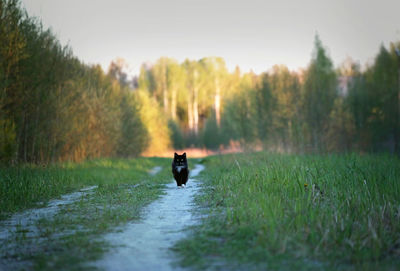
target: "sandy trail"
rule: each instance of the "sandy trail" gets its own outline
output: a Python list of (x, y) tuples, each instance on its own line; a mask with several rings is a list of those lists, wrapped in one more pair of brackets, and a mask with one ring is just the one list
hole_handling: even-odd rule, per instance
[(197, 165), (190, 171), (190, 177), (186, 188), (178, 188), (175, 182), (168, 184), (165, 189), (166, 194), (146, 207), (143, 212), (144, 216), (142, 220), (125, 225), (120, 232), (111, 233), (106, 235), (105, 239), (111, 243), (113, 247), (101, 260), (92, 264), (101, 269), (108, 270), (144, 270), (148, 271), (171, 270), (182, 270), (178, 267), (172, 267), (174, 257), (168, 249), (172, 246), (180, 239), (185, 237), (184, 229), (189, 226), (194, 225), (197, 221), (191, 211), (193, 207), (193, 196), (199, 188), (199, 184), (193, 177), (197, 176), (205, 167), (201, 165)]
[[(71, 204), (92, 193), (99, 186), (95, 185), (80, 189), (79, 191), (68, 194), (63, 195), (58, 199), (50, 200), (46, 207), (40, 208), (29, 209), (25, 211), (14, 214), (8, 219), (0, 221), (0, 244), (13, 236), (17, 231), (22, 230), (25, 232), (26, 237), (37, 237), (39, 231), (36, 227), (36, 222), (43, 218), (52, 218), (60, 211), (62, 206), (66, 205)], [(149, 171), (149, 174), (153, 176), (157, 174), (162, 170), (162, 166), (156, 166)]]
[(160, 166), (156, 166), (150, 170), (149, 173), (152, 177), (153, 176), (159, 173), (162, 169), (162, 167)]
[[(71, 204), (93, 193), (98, 186), (91, 186), (79, 190), (79, 191), (63, 195), (58, 199), (50, 200), (46, 207), (30, 209), (15, 214), (5, 220), (0, 221), (0, 270), (32, 270), (33, 267), (32, 263), (26, 260), (21, 260), (21, 256), (14, 256), (20, 254), (28, 254), (36, 248), (32, 244), (38, 245), (42, 243), (48, 242), (47, 238), (40, 236), (41, 232), (36, 223), (41, 219), (52, 219), (61, 210), (63, 206)], [(17, 240), (21, 239), (24, 240), (22, 244), (18, 244)]]
[(59, 212), (62, 206), (73, 203), (77, 201), (83, 197), (93, 192), (93, 190), (97, 188), (97, 186), (91, 186), (79, 190), (79, 191), (64, 195), (62, 195), (60, 199), (51, 200), (46, 207), (33, 209), (29, 209), (25, 211), (12, 215), (10, 218), (0, 222), (0, 243), (12, 237), (13, 234), (22, 228), (24, 230), (26, 237), (37, 237), (39, 231), (36, 227), (36, 222), (42, 218), (50, 218)]

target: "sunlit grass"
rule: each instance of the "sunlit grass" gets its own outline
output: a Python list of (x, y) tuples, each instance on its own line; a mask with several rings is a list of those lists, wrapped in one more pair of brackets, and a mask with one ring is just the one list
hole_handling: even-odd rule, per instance
[[(88, 266), (88, 262), (98, 259), (111, 247), (103, 238), (105, 233), (115, 230), (117, 226), (121, 226), (140, 217), (144, 206), (154, 200), (162, 194), (164, 184), (173, 180), (170, 170), (171, 159), (149, 158), (139, 158), (137, 159), (98, 159), (79, 164), (75, 163), (65, 163), (53, 165), (45, 168), (37, 166), (26, 166), (15, 168), (1, 168), (2, 181), (4, 177), (8, 178), (1, 183), (1, 211), (5, 216), (20, 210), (36, 206), (41, 200), (45, 206), (46, 201), (87, 186), (98, 185), (97, 189), (69, 204), (58, 206), (59, 211), (51, 216), (44, 216), (36, 221), (31, 221), (37, 233), (22, 225), (13, 233), (11, 238), (0, 243), (1, 260), (4, 260), (8, 269), (39, 270), (71, 270), (94, 269)], [(150, 169), (158, 165), (163, 169), (154, 176), (149, 174)], [(11, 240), (13, 249), (7, 249)]]
[(202, 193), (197, 199), (200, 205), (207, 208), (211, 214), (195, 231), (194, 236), (177, 245), (178, 251), (184, 255), (182, 264), (210, 265), (209, 258), (218, 257), (238, 264), (251, 263), (255, 266), (260, 265), (265, 268), (303, 268), (361, 266), (391, 261), (400, 255), (400, 162), (395, 156), (376, 156), (340, 155), (318, 156), (275, 155), (264, 153), (211, 157), (207, 159), (206, 170), (202, 176), (205, 182)]
[(0, 168), (0, 217), (13, 212), (34, 206), (66, 193), (71, 192), (90, 185), (106, 185), (126, 183), (137, 183), (148, 177), (148, 171), (153, 167), (157, 165), (169, 165), (169, 159), (147, 158), (138, 158), (136, 159), (98, 159), (92, 160), (82, 163), (76, 163), (68, 162), (46, 166), (27, 165), (15, 167), (4, 167)]

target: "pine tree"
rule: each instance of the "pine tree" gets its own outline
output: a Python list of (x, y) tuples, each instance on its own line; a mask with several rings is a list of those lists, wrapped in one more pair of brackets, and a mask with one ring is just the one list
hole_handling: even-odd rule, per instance
[(323, 151), (325, 148), (323, 140), (322, 142), (323, 135), (326, 131), (327, 126), (330, 113), (333, 107), (334, 101), (337, 95), (337, 79), (332, 63), (326, 52), (317, 34), (315, 38), (313, 57), (306, 73), (304, 85), (303, 110), (306, 123), (311, 135), (311, 140), (312, 150), (315, 152)]

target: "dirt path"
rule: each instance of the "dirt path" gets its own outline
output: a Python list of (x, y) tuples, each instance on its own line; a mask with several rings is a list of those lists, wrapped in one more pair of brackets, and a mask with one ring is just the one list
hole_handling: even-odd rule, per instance
[(149, 174), (153, 176), (159, 173), (162, 169), (162, 167), (160, 166), (156, 166), (150, 170), (149, 173)]
[(27, 210), (13, 215), (8, 219), (0, 222), (0, 245), (3, 241), (6, 242), (10, 238), (11, 238), (13, 234), (19, 230), (23, 230), (27, 237), (37, 237), (39, 232), (35, 225), (36, 222), (42, 218), (47, 218), (52, 217), (60, 211), (61, 206), (71, 204), (77, 201), (83, 197), (93, 192), (93, 190), (97, 188), (97, 186), (91, 186), (79, 190), (79, 191), (64, 195), (62, 195), (60, 199), (51, 200), (46, 207)]
[[(0, 221), (0, 270), (33, 270), (32, 262), (20, 259), (22, 255), (16, 257), (17, 254), (29, 254), (31, 249), (32, 250), (36, 249), (32, 246), (32, 243), (38, 245), (38, 244), (48, 242), (46, 238), (41, 236), (41, 232), (36, 223), (42, 219), (51, 219), (56, 215), (57, 215), (63, 206), (72, 204), (83, 198), (88, 196), (94, 192), (97, 186), (91, 186), (79, 190), (79, 191), (63, 195), (58, 199), (50, 200), (46, 207), (30, 209), (14, 214), (8, 219)], [(19, 240), (24, 240), (22, 247), (17, 241)]]
[(122, 228), (120, 232), (111, 233), (105, 236), (105, 239), (111, 243), (113, 247), (100, 261), (94, 263), (93, 265), (104, 270), (144, 270), (148, 271), (171, 270), (181, 270), (180, 268), (172, 266), (173, 260), (173, 255), (168, 249), (185, 236), (184, 228), (196, 223), (196, 219), (192, 215), (191, 210), (193, 206), (192, 200), (193, 196), (199, 188), (198, 182), (193, 177), (197, 176), (205, 167), (201, 165), (197, 165), (191, 171), (190, 177), (186, 188), (178, 188), (175, 182), (171, 183), (166, 186), (166, 194), (159, 199), (147, 206), (143, 212), (145, 214), (142, 220), (134, 223), (130, 223)]

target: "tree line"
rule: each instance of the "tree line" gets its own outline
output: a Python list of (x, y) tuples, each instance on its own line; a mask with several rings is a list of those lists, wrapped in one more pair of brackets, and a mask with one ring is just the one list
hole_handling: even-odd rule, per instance
[(363, 69), (356, 63), (348, 59), (336, 70), (320, 39), (316, 35), (313, 54), (309, 66), (295, 73), (283, 65), (276, 65), (270, 71), (257, 75), (251, 72), (242, 73), (238, 67), (230, 73), (221, 57), (209, 57), (198, 60), (186, 60), (182, 63), (164, 56), (152, 65), (144, 64), (137, 78), (131, 81), (123, 70), (123, 62), (113, 61), (106, 73), (97, 65), (87, 65), (75, 57), (68, 46), (62, 46), (51, 31), (44, 29), (37, 19), (29, 17), (21, 7), (18, 0), (0, 0), (0, 161), (7, 163), (33, 162), (38, 163), (68, 160), (78, 161), (89, 158), (118, 156), (127, 157), (143, 154), (155, 155), (170, 148), (201, 147), (212, 149), (226, 148), (234, 144), (247, 148), (261, 147), (271, 151), (294, 152), (339, 152), (354, 151), (369, 152), (386, 151), (400, 153), (400, 59), (396, 50), (400, 50), (400, 43), (392, 43), (388, 49), (382, 45), (373, 63)]
[(73, 160), (78, 161), (89, 158), (112, 156), (138, 156), (150, 145), (149, 128), (143, 120), (146, 108), (152, 106), (144, 94), (133, 93), (131, 87), (124, 83), (120, 67), (113, 62), (107, 74), (98, 65), (90, 66), (83, 63), (75, 57), (69, 47), (61, 45), (51, 31), (43, 29), (41, 23), (27, 15), (17, 0), (0, 0), (0, 158), (3, 163), (45, 163), (51, 161)]
[(247, 148), (261, 147), (272, 151), (295, 152), (346, 152), (350, 151), (373, 152), (382, 151), (400, 153), (400, 82), (400, 59), (399, 55), (400, 43), (392, 43), (388, 49), (382, 45), (373, 63), (362, 70), (359, 64), (348, 58), (340, 67), (335, 69), (320, 39), (316, 36), (311, 60), (307, 68), (297, 72), (291, 71), (284, 65), (275, 65), (271, 70), (260, 75), (252, 73), (241, 73), (238, 66), (234, 72), (229, 72), (222, 58), (214, 57), (203, 58), (197, 61), (185, 60), (182, 64), (170, 58), (160, 58), (153, 66), (143, 65), (138, 80), (139, 89), (149, 92), (158, 102), (169, 119), (169, 124), (175, 148), (195, 146), (216, 149), (229, 146), (233, 141)]

